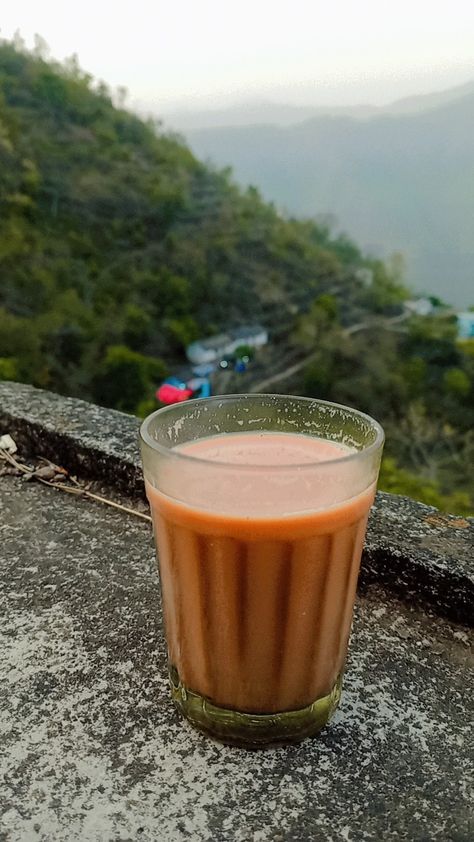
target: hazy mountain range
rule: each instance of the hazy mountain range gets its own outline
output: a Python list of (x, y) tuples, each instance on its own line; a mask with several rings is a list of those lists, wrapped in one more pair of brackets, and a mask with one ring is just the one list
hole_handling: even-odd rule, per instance
[(396, 251), (405, 255), (407, 280), (416, 290), (437, 294), (459, 307), (474, 304), (474, 81), (450, 90), (404, 99), (385, 107), (317, 108), (266, 103), (243, 105), (217, 111), (176, 113), (167, 117), (168, 124), (184, 133), (196, 155), (220, 166), (232, 165), (238, 182), (259, 186), (264, 196), (291, 214), (302, 216), (334, 215), (338, 225), (372, 253), (384, 256)]

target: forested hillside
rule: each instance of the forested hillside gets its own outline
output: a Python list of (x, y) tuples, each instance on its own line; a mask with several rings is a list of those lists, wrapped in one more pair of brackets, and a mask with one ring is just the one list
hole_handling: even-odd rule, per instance
[[(385, 485), (461, 511), (468, 511), (473, 483), (465, 464), (473, 452), (473, 358), (471, 348), (458, 345), (453, 320), (444, 314), (428, 319), (405, 319), (402, 304), (407, 295), (396, 265), (367, 259), (352, 242), (315, 223), (284, 218), (253, 189), (239, 190), (227, 171), (217, 172), (199, 163), (183, 143), (113, 104), (111, 93), (84, 73), (73, 59), (60, 67), (3, 42), (0, 49), (0, 375), (140, 414), (153, 407), (153, 394), (162, 376), (183, 361), (184, 346), (191, 340), (256, 319), (270, 330), (271, 342), (254, 370), (263, 381), (282, 368), (284, 372), (270, 390), (286, 389), (346, 401), (369, 411), (386, 424), (389, 437)], [(296, 363), (297, 374), (285, 382), (284, 369)]]

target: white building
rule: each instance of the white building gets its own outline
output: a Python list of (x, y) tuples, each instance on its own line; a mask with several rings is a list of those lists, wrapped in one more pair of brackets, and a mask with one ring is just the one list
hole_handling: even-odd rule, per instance
[(404, 305), (405, 309), (414, 314), (420, 316), (428, 316), (433, 312), (434, 308), (432, 302), (427, 298), (418, 298), (420, 299), (410, 300), (405, 302)]
[(255, 348), (264, 346), (268, 341), (268, 331), (260, 325), (245, 325), (221, 334), (191, 343), (186, 349), (188, 360), (195, 365), (200, 365), (204, 363), (211, 363), (233, 353), (240, 346), (245, 345)]

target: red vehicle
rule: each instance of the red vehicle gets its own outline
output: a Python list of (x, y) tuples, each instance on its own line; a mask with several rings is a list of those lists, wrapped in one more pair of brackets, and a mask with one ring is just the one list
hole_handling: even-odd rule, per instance
[(164, 383), (159, 388), (156, 393), (157, 400), (165, 404), (172, 404), (185, 401), (192, 397), (193, 393), (192, 389), (184, 388), (184, 389), (169, 383)]

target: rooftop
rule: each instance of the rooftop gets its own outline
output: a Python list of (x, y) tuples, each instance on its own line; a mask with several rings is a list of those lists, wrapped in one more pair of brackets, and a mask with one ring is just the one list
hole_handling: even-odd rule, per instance
[[(472, 620), (474, 616), (473, 521), (448, 516), (407, 499), (379, 493), (369, 528), (342, 704), (332, 724), (316, 738), (292, 747), (253, 752), (225, 747), (194, 730), (178, 716), (169, 699), (158, 581), (149, 522), (120, 510), (7, 473), (0, 477), (1, 528), (0, 726), (4, 741), (0, 758), (0, 840), (209, 840), (249, 842), (455, 840), (473, 839), (472, 794), (470, 788), (473, 694), (465, 691), (472, 678)], [(9, 432), (18, 445), (21, 460), (32, 466), (41, 455), (76, 473), (82, 486), (141, 513), (145, 511), (137, 445), (137, 419), (18, 384), (0, 383), (0, 434)]]

